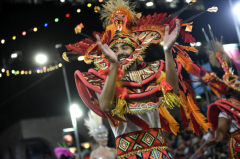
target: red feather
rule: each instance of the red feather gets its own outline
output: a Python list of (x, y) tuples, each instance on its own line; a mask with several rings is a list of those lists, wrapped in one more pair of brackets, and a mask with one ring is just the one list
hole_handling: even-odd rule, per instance
[(184, 42), (187, 43), (194, 43), (196, 41), (192, 36), (191, 34), (182, 29), (180, 31), (182, 38), (183, 40), (184, 38)]
[(202, 134), (201, 128), (199, 124), (197, 122), (192, 113), (191, 111), (190, 115), (194, 129), (195, 134), (199, 136)]
[(96, 37), (96, 35), (99, 35), (100, 39), (103, 37), (104, 33), (104, 32), (101, 33), (94, 31), (93, 34), (94, 37)]
[(180, 110), (181, 118), (183, 126), (183, 129), (187, 128), (189, 124), (189, 121), (186, 116), (185, 113), (183, 106), (180, 106)]
[(167, 15), (167, 13), (162, 13), (164, 14), (159, 14), (158, 20), (158, 24), (156, 25), (160, 25), (166, 17)]
[(165, 129), (163, 130), (169, 133), (171, 133), (171, 129), (170, 129), (168, 121), (162, 116), (159, 114), (160, 118), (161, 125), (162, 129)]
[(194, 92), (191, 86), (185, 81), (184, 82), (184, 83), (187, 88), (187, 89), (191, 95), (193, 100), (196, 105), (197, 105), (197, 102), (195, 97)]
[(164, 23), (164, 24), (168, 24), (173, 16), (173, 14), (169, 15), (169, 16), (165, 22)]
[(199, 76), (200, 74), (200, 69), (196, 64), (192, 64), (193, 70), (192, 74), (196, 76)]
[(89, 38), (86, 38), (81, 41), (88, 44), (95, 44), (96, 42)]

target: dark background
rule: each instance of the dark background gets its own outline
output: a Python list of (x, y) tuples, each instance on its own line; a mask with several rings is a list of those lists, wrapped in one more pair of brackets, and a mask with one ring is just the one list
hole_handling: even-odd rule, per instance
[[(74, 74), (75, 70), (87, 71), (90, 66), (75, 59), (70, 63), (64, 62), (61, 57), (62, 53), (68, 50), (63, 45), (78, 42), (84, 37), (74, 33), (74, 28), (80, 23), (84, 23), (83, 34), (91, 35), (93, 31), (101, 32), (103, 28), (99, 19), (99, 15), (93, 11), (94, 5), (101, 5), (97, 1), (89, 9), (86, 2), (81, 5), (74, 6), (70, 4), (43, 3), (38, 5), (31, 4), (15, 3), (7, 1), (1, 1), (0, 16), (0, 39), (6, 39), (6, 44), (0, 44), (0, 68), (19, 70), (26, 70), (39, 68), (43, 66), (36, 63), (34, 58), (39, 51), (47, 53), (48, 60), (47, 66), (62, 62), (66, 67), (72, 102), (78, 104), (82, 109), (84, 117), (88, 109), (81, 100), (75, 87)], [(5, 73), (0, 79), (0, 132), (4, 129), (20, 119), (55, 116), (69, 115), (69, 108), (63, 76), (61, 68), (49, 73), (26, 75), (16, 75), (11, 74), (8, 78)], [(225, 43), (238, 43), (230, 7), (228, 0), (203, 0), (202, 2), (206, 9), (216, 5), (220, 10), (216, 13), (211, 13), (207, 12), (193, 20), (193, 30), (192, 35), (198, 41), (204, 42), (205, 41), (201, 28), (207, 29), (207, 25), (211, 24), (215, 35), (219, 38), (223, 35)], [(163, 12), (172, 13), (187, 4), (181, 1), (174, 10), (163, 5), (158, 6), (154, 9), (148, 9), (141, 4), (136, 10), (144, 15)], [(203, 48), (199, 48), (199, 53), (197, 54), (190, 52), (189, 54), (192, 59), (201, 63), (207, 62), (208, 58), (204, 52)], [(184, 12), (180, 17), (183, 20), (201, 12), (191, 9)], [(13, 61), (9, 56), (16, 51), (21, 51), (22, 55)], [(37, 26), (43, 26), (44, 22), (49, 22), (49, 27), (39, 27), (38, 32), (28, 32)], [(56, 49), (55, 44), (63, 44), (62, 48)], [(183, 40), (179, 37), (178, 42), (183, 45)], [(54, 19), (59, 17), (59, 22), (55, 24)], [(14, 34), (17, 38), (15, 41), (11, 39)], [(71, 14), (69, 18), (64, 17), (67, 13)], [(27, 32), (26, 36), (21, 35), (23, 31)], [(81, 9), (81, 13), (75, 12), (79, 8)], [(222, 72), (215, 68), (214, 70), (221, 74)], [(187, 74), (184, 73), (184, 77), (188, 78)], [(33, 84), (39, 80), (38, 84)], [(44, 76), (48, 76), (44, 80)], [(238, 1), (232, 1), (235, 3)]]

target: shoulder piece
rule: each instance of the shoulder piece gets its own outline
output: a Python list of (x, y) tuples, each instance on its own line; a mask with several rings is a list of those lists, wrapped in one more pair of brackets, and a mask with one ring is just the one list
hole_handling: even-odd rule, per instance
[(210, 105), (208, 109), (207, 114), (208, 120), (212, 125), (213, 130), (216, 130), (218, 125), (218, 117), (220, 112), (225, 112), (226, 114), (230, 114), (234, 117), (236, 121), (240, 121), (240, 101), (235, 100), (231, 98), (229, 99), (224, 99), (218, 100)]

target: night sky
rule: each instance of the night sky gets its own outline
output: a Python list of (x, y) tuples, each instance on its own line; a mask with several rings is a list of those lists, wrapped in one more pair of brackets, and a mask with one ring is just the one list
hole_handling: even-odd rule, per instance
[[(94, 31), (102, 32), (103, 28), (99, 19), (99, 15), (93, 11), (93, 7), (89, 8), (85, 6), (57, 5), (50, 4), (34, 5), (12, 4), (4, 2), (1, 4), (0, 17), (1, 22), (0, 29), (0, 39), (7, 39), (4, 45), (0, 44), (0, 64), (1, 68), (19, 70), (26, 70), (39, 68), (45, 65), (40, 65), (35, 62), (35, 57), (38, 52), (46, 52), (48, 59), (46, 66), (53, 65), (62, 62), (66, 67), (72, 102), (78, 104), (84, 112), (87, 112), (87, 107), (83, 104), (75, 86), (74, 75), (75, 70), (87, 71), (92, 65), (88, 65), (75, 59), (70, 63), (64, 62), (61, 57), (62, 53), (68, 50), (63, 46), (72, 43), (78, 42), (83, 36), (75, 34), (74, 29), (79, 23), (83, 23), (84, 27), (82, 33), (89, 35)], [(5, 73), (0, 79), (0, 131), (21, 119), (66, 115), (69, 115), (69, 110), (67, 96), (63, 76), (62, 69), (60, 68), (49, 73), (26, 75), (16, 75), (11, 74), (8, 78)], [(207, 24), (211, 25), (216, 37), (224, 36), (224, 43), (238, 43), (234, 26), (230, 7), (227, 0), (203, 0), (206, 9), (215, 5), (220, 9), (217, 13), (205, 13), (193, 21), (193, 30), (192, 35), (199, 41), (204, 41), (204, 37), (201, 30), (202, 26), (207, 30)], [(162, 7), (154, 10), (150, 9), (138, 8), (136, 12), (143, 12), (144, 15), (163, 12), (172, 13), (176, 11), (172, 9), (167, 10)], [(208, 61), (208, 58), (202, 50), (199, 54), (189, 53), (193, 60)], [(184, 20), (196, 14), (200, 13), (200, 11), (192, 11), (187, 10), (179, 17)], [(46, 28), (42, 27), (36, 32), (29, 32), (29, 29), (36, 27), (41, 26), (48, 21), (50, 25)], [(11, 61), (11, 54), (16, 51), (21, 51), (23, 56)], [(56, 49), (55, 44), (63, 44), (62, 48)], [(180, 3), (178, 9), (183, 8), (184, 3)], [(183, 45), (183, 40), (179, 37), (178, 42)], [(14, 34), (17, 38), (15, 41), (11, 39)], [(67, 13), (71, 14), (69, 18), (64, 17)], [(59, 18), (59, 22), (54, 22), (54, 18)], [(21, 35), (23, 31), (27, 32), (26, 36)], [(81, 9), (81, 13), (75, 12), (79, 8)], [(4, 60), (7, 67), (4, 67)]]

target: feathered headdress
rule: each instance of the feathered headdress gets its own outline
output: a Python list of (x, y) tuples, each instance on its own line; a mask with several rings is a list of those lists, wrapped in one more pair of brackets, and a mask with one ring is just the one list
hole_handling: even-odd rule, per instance
[(96, 114), (92, 111), (90, 110), (88, 114), (88, 119), (87, 117), (84, 121), (84, 125), (89, 129), (89, 135), (93, 137), (96, 140), (99, 136), (100, 135), (104, 134), (108, 134), (108, 130), (107, 129), (102, 123), (102, 118)]
[(240, 84), (239, 77), (233, 74), (232, 69), (227, 64), (232, 62), (231, 59), (224, 50), (223, 47), (222, 36), (220, 41), (214, 37), (214, 35), (210, 25), (209, 26), (209, 33), (210, 31), (211, 41), (209, 38), (206, 33), (204, 29), (202, 29), (206, 39), (208, 46), (206, 46), (206, 51), (209, 56), (210, 62), (212, 65), (223, 69), (225, 73), (221, 79), (217, 77), (215, 73), (211, 72), (211, 73), (204, 71), (203, 71), (205, 75), (202, 79), (206, 84), (207, 82), (209, 86), (218, 97), (220, 98), (219, 92), (220, 93), (225, 94), (229, 94), (228, 89), (231, 88), (240, 91), (240, 87), (239, 89)]
[[(196, 1), (193, 0), (186, 6), (181, 9), (175, 13), (167, 16), (167, 14), (163, 13), (145, 16), (141, 16), (141, 14), (134, 11), (135, 7), (135, 3), (131, 3), (125, 0), (109, 0), (103, 5), (101, 10), (100, 7), (95, 7), (95, 12), (101, 13), (101, 19), (103, 20), (103, 24), (106, 28), (105, 32), (100, 33), (96, 32), (93, 32), (93, 36), (99, 35), (103, 44), (106, 44), (112, 47), (118, 43), (126, 43), (131, 46), (135, 49), (133, 53), (119, 66), (119, 73), (123, 73), (120, 71), (125, 71), (138, 59), (142, 59), (141, 54), (145, 53), (146, 48), (153, 44), (160, 44), (163, 40), (165, 33), (165, 28), (168, 24), (170, 28), (169, 34), (173, 31), (176, 26), (176, 19), (179, 19), (181, 27), (187, 26), (185, 30), (181, 28), (181, 35), (186, 43), (192, 43), (196, 41), (190, 34), (192, 26), (189, 22), (206, 11), (211, 12), (216, 12), (218, 7), (214, 7), (207, 9), (207, 10), (184, 21), (178, 18), (181, 13), (188, 8), (188, 6)], [(89, 37), (77, 43), (73, 44), (66, 45), (67, 49), (75, 53), (80, 53), (85, 56), (84, 61), (89, 64), (94, 61), (94, 63), (98, 69), (100, 73), (108, 74), (109, 63), (100, 50), (96, 41), (88, 36)], [(189, 61), (186, 67), (186, 62), (182, 62), (190, 57), (184, 53), (184, 50), (191, 51), (193, 50), (196, 51), (193, 47), (181, 46), (175, 44), (176, 49), (178, 49), (179, 60), (184, 66), (185, 69), (191, 67)], [(79, 28), (79, 24), (77, 27)], [(65, 55), (65, 59), (67, 59)]]

